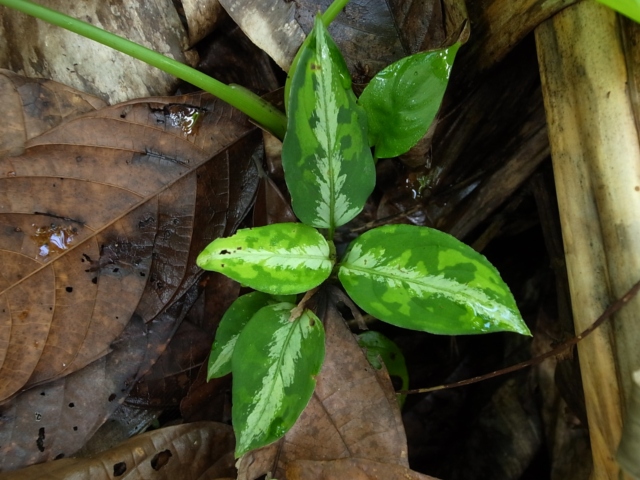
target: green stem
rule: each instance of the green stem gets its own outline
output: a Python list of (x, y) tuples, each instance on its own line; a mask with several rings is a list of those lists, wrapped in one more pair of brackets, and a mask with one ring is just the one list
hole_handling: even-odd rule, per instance
[(286, 117), (281, 111), (251, 92), (233, 88), (206, 75), (190, 67), (147, 48), (82, 21), (25, 0), (0, 0), (0, 4), (22, 12), (71, 31), (138, 59), (163, 71), (190, 83), (212, 94), (246, 114), (256, 122), (282, 139), (286, 131)]
[(349, 1), (350, 0), (334, 0), (331, 4), (323, 14), (321, 14), (321, 18), (325, 26), (328, 27), (336, 17), (344, 8)]

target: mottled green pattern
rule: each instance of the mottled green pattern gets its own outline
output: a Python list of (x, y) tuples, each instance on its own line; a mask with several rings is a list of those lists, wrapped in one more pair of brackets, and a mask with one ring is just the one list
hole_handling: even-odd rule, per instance
[(369, 128), (369, 139), (377, 158), (391, 158), (403, 154), (416, 144), (425, 134), (433, 121), (438, 111), (447, 86), (454, 58), (460, 44), (455, 44), (449, 48), (416, 54), (404, 58), (390, 65), (378, 73), (364, 90), (359, 101), (367, 113)]
[(237, 341), (232, 360), (233, 380), (233, 398), (232, 421), (236, 435), (236, 457), (240, 456), (250, 450), (264, 446), (280, 438), (291, 428), (310, 399), (315, 387), (316, 377), (320, 370), (324, 359), (324, 330), (321, 322), (311, 311), (305, 310), (301, 317), (292, 322), (288, 319), (294, 304), (283, 303), (265, 307), (258, 311), (242, 331)]
[(430, 228), (405, 225), (389, 225), (369, 231), (353, 242), (339, 269), (339, 278), (350, 296), (360, 307), (375, 317), (401, 327), (441, 334), (455, 335), (507, 331), (529, 334), (516, 306), (513, 296), (495, 268), (480, 254), (451, 236)]
[(233, 236), (216, 240), (207, 246), (197, 259), (197, 263), (201, 268), (219, 272), (243, 284), (260, 291), (279, 295), (301, 293), (316, 287), (328, 277), (332, 269), (332, 262), (329, 258), (329, 246), (326, 240), (313, 228), (303, 224), (293, 223), (284, 223), (249, 229), (240, 230)]
[(252, 317), (256, 313), (263, 307), (276, 301), (271, 296), (261, 292), (253, 292), (248, 294), (238, 297), (228, 309), (223, 316), (216, 331), (215, 341), (213, 342), (208, 362), (207, 381), (213, 378), (217, 378), (226, 375), (231, 372), (231, 361), (232, 355), (238, 336), (244, 327)]
[(302, 222), (315, 227), (332, 229), (349, 221), (361, 211), (375, 184), (374, 165), (367, 139), (366, 118), (363, 109), (357, 105), (355, 96), (350, 87), (351, 81), (343, 58), (320, 20), (317, 20), (310, 41), (305, 44), (299, 56), (298, 66), (292, 77), (288, 105), (288, 130), (283, 143), (282, 159), (287, 185), (291, 193), (293, 209)]
[[(378, 332), (370, 330), (361, 334), (357, 335), (357, 340), (360, 347), (364, 348), (368, 359), (374, 368), (378, 369), (382, 369), (382, 361), (388, 372), (391, 377), (397, 377), (401, 383), (399, 386), (394, 380), (394, 385), (396, 389), (407, 390), (409, 386), (409, 378), (404, 355), (398, 346), (390, 339)], [(400, 395), (398, 398), (401, 408), (407, 395)]]

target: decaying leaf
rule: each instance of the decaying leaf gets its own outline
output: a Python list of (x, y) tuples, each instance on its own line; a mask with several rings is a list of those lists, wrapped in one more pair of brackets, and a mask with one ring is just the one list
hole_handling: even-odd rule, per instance
[[(293, 427), (281, 441), (261, 449), (250, 452), (240, 459), (238, 479), (253, 479), (271, 470), (274, 478), (287, 479), (289, 464), (298, 460), (331, 460), (348, 458), (366, 460), (408, 468), (406, 440), (395, 393), (385, 369), (377, 370), (371, 366), (334, 305), (329, 303), (323, 318), (326, 330), (326, 354), (323, 368), (318, 378), (315, 392), (309, 404)], [(274, 459), (278, 459), (277, 470), (273, 472)], [(335, 476), (327, 478), (342, 478)]]
[(8, 471), (33, 464), (69, 456), (79, 450), (117, 408), (141, 374), (149, 369), (173, 334), (177, 325), (195, 299), (198, 289), (192, 288), (189, 292), (160, 315), (146, 325), (137, 314), (133, 317), (121, 335), (111, 346), (113, 350), (110, 354), (97, 360), (86, 367), (63, 378), (23, 392), (0, 406), (0, 471)]
[(234, 442), (232, 430), (229, 426), (212, 422), (198, 422), (159, 429), (136, 436), (114, 448), (91, 458), (61, 459), (52, 463), (37, 465), (11, 473), (0, 474), (0, 480), (31, 480), (35, 478), (65, 479), (76, 478), (89, 478), (93, 480), (130, 479), (152, 478), (157, 479), (176, 479), (195, 480), (206, 474), (206, 478), (216, 478), (232, 476), (234, 472), (232, 451)]
[(7, 155), (18, 155), (23, 153), (25, 143), (29, 140), (58, 125), (64, 121), (69, 120), (84, 113), (105, 107), (105, 102), (97, 97), (78, 91), (59, 83), (44, 79), (34, 79), (21, 76), (7, 70), (0, 69), (0, 103), (3, 109), (3, 125), (0, 131), (0, 157)]
[[(381, 0), (352, 0), (328, 29), (343, 53), (355, 82), (364, 83), (378, 71), (393, 62), (412, 53), (451, 45), (457, 41), (465, 42), (466, 38), (460, 38), (462, 27), (466, 20), (466, 9), (462, 0), (408, 2), (404, 0), (385, 1)], [(300, 0), (293, 2), (285, 0), (275, 0), (268, 2), (257, 0), (221, 0), (220, 2), (235, 21), (255, 43), (268, 53), (278, 65), (287, 70), (306, 35), (312, 30), (315, 16), (330, 6), (331, 0)]]
[(184, 293), (200, 274), (194, 258), (214, 238), (233, 231), (252, 201), (258, 181), (252, 156), (261, 154), (261, 135), (236, 111), (203, 93), (185, 97), (155, 98), (118, 105), (79, 117), (31, 141), (24, 156), (0, 159), (0, 261), (4, 269), (0, 282), (0, 377), (0, 399), (5, 399), (23, 388), (69, 374), (108, 352), (110, 343), (119, 335), (134, 311), (146, 322), (154, 318), (169, 302)]

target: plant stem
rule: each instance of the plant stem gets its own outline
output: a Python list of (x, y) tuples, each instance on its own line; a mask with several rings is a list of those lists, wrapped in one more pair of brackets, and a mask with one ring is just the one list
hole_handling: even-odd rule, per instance
[(256, 95), (245, 90), (235, 89), (204, 74), (190, 67), (147, 48), (77, 19), (73, 18), (61, 13), (25, 0), (0, 0), (0, 4), (66, 29), (138, 59), (163, 71), (190, 83), (212, 94), (246, 114), (256, 122), (282, 139), (286, 131), (286, 117), (282, 112)]
[(334, 0), (331, 4), (323, 14), (321, 14), (321, 18), (325, 26), (328, 27), (335, 18), (344, 8), (349, 1), (350, 0)]

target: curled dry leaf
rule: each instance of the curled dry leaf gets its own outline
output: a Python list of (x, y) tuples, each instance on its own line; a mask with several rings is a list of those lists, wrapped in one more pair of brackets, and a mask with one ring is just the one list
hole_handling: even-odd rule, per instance
[(189, 46), (192, 47), (207, 35), (212, 32), (224, 15), (222, 7), (218, 0), (182, 0), (181, 3), (188, 28)]
[(215, 478), (234, 475), (233, 456), (228, 454), (233, 451), (234, 437), (230, 426), (213, 422), (197, 422), (151, 431), (132, 438), (114, 448), (91, 458), (60, 459), (54, 462), (30, 467), (11, 473), (0, 474), (1, 480), (28, 480), (45, 477), (51, 479), (88, 478), (95, 480), (104, 480), (116, 478), (133, 480), (143, 478), (196, 480), (206, 473), (206, 478)]
[(18, 155), (23, 153), (25, 143), (29, 140), (58, 125), (63, 122), (90, 111), (99, 109), (106, 106), (105, 102), (97, 97), (75, 90), (65, 85), (44, 79), (34, 79), (21, 76), (7, 70), (0, 69), (0, 103), (3, 109), (3, 126), (0, 132), (0, 157), (7, 155)]
[(8, 398), (20, 389), (66, 375), (84, 366), (108, 352), (110, 343), (119, 335), (134, 311), (147, 323), (171, 301), (182, 295), (200, 274), (194, 258), (214, 238), (234, 230), (254, 198), (257, 182), (253, 156), (261, 154), (261, 136), (238, 112), (203, 93), (185, 97), (157, 98), (125, 103), (79, 117), (31, 141), (24, 156), (0, 159), (0, 250), (0, 263), (4, 266), (0, 284), (0, 400)]
[[(404, 0), (352, 0), (328, 29), (342, 51), (350, 71), (357, 83), (363, 83), (369, 80), (375, 73), (391, 63), (407, 55), (422, 51), (448, 46), (458, 41), (465, 42), (469, 32), (462, 29), (466, 21), (466, 9), (462, 0), (408, 2)], [(316, 14), (325, 10), (331, 4), (331, 0), (276, 0), (268, 2), (257, 0), (219, 0), (227, 12), (254, 42), (269, 54), (284, 70), (288, 70), (292, 60), (305, 37), (312, 29)]]
[[(385, 369), (377, 370), (371, 366), (334, 305), (328, 302), (326, 313), (322, 317), (326, 332), (326, 356), (322, 371), (318, 377), (316, 389), (309, 404), (293, 427), (281, 441), (249, 453), (240, 459), (238, 479), (252, 479), (271, 471), (274, 478), (289, 479), (289, 465), (298, 460), (327, 461), (339, 459), (356, 459), (377, 462), (408, 470), (406, 439), (395, 393)], [(274, 459), (278, 459), (277, 470), (273, 472)], [(334, 476), (329, 478), (352, 478)]]

